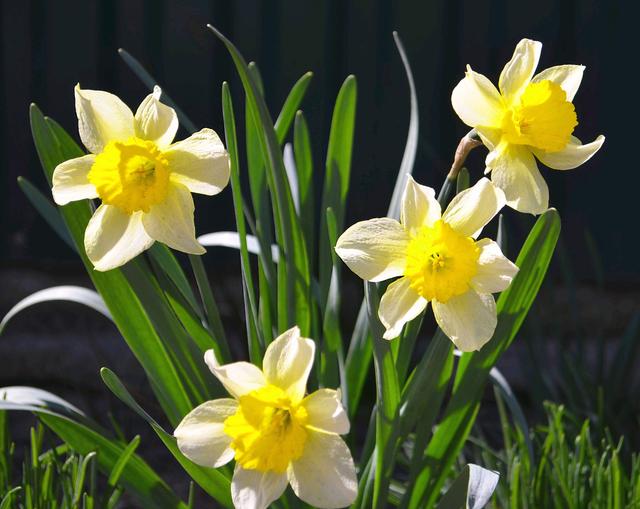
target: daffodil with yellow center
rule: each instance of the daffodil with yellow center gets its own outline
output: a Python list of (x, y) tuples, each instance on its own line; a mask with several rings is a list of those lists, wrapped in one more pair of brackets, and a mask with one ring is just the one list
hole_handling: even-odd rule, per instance
[(379, 317), (386, 329), (384, 338), (392, 339), (400, 335), (405, 324), (420, 315), (431, 301), (437, 324), (461, 351), (479, 350), (493, 335), (497, 321), (495, 301), (492, 294), (506, 289), (517, 272), (517, 267), (504, 256), (496, 243), (488, 239), (476, 240), (484, 226), (494, 217), (505, 204), (504, 193), (484, 177), (473, 187), (458, 194), (442, 214), (433, 189), (418, 184), (409, 175), (402, 201), (401, 222), (388, 218), (377, 218), (357, 223), (346, 230), (337, 241), (336, 252), (351, 270), (366, 281), (378, 282), (393, 278), (400, 277), (388, 286), (380, 302)]
[(174, 432), (178, 446), (185, 456), (199, 465), (217, 468), (234, 459), (236, 463), (231, 488), (234, 505), (239, 509), (265, 509), (280, 497), (289, 483), (298, 497), (312, 506), (323, 508), (342, 508), (352, 504), (357, 494), (357, 481), (354, 463), (348, 448), (340, 436), (349, 432), (349, 421), (337, 391), (324, 388), (305, 396), (307, 380), (315, 357), (315, 342), (301, 336), (299, 328), (294, 327), (275, 339), (266, 350), (262, 370), (246, 361), (219, 366), (211, 349), (205, 355), (205, 362), (233, 398), (213, 400), (200, 405), (187, 415)]
[(61, 163), (54, 171), (52, 192), (55, 202), (62, 206), (73, 201), (99, 198), (101, 202), (85, 230), (85, 251), (96, 270), (105, 271), (122, 265), (158, 241), (183, 252), (201, 255), (205, 251), (195, 238), (193, 193), (212, 195), (219, 193), (229, 181), (229, 157), (218, 135), (210, 129), (203, 129), (183, 141), (172, 143), (178, 128), (177, 114), (173, 109), (160, 102), (161, 91), (158, 86), (142, 102), (135, 114), (115, 95), (102, 91), (80, 89), (79, 84), (74, 91), (80, 138), (90, 154)]
[(464, 123), (474, 128), (490, 151), (486, 159), (486, 173), (491, 172), (492, 181), (505, 192), (507, 204), (518, 211), (539, 214), (548, 208), (549, 197), (548, 188), (537, 166), (536, 159), (552, 169), (567, 170), (578, 167), (594, 155), (604, 143), (604, 136), (598, 136), (595, 141), (584, 145), (572, 133), (579, 122), (572, 102), (582, 80), (584, 65), (562, 65), (549, 68), (535, 75), (542, 47), (540, 42), (523, 38), (517, 45), (512, 58), (503, 69), (499, 79), (499, 91), (484, 75), (474, 72), (469, 65), (465, 77), (452, 92), (452, 106)]

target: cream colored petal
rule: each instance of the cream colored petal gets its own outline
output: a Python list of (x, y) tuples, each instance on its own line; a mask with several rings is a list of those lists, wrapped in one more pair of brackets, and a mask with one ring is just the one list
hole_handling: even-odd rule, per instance
[(503, 101), (494, 85), (483, 75), (473, 71), (468, 65), (465, 76), (454, 89), (451, 97), (452, 105), (456, 113), (465, 124), (471, 127), (482, 126), (500, 128), (504, 110)]
[(232, 500), (236, 509), (266, 509), (283, 494), (287, 486), (288, 481), (286, 473), (268, 472), (263, 472), (256, 470), (247, 470), (237, 465), (232, 479), (231, 488)]
[(330, 389), (319, 389), (305, 398), (301, 404), (307, 411), (308, 415), (308, 421), (307, 425), (320, 430), (343, 435), (349, 433), (350, 427), (349, 419), (340, 400), (340, 392)]
[(572, 102), (576, 94), (581, 82), (585, 68), (583, 65), (576, 65), (569, 64), (565, 65), (561, 65), (548, 68), (533, 77), (532, 82), (538, 82), (548, 80), (560, 86), (565, 92), (567, 101)]
[(230, 163), (228, 153), (218, 135), (212, 129), (202, 129), (188, 138), (172, 145), (162, 153), (168, 161), (172, 179), (186, 186), (191, 192), (208, 195), (214, 195), (222, 191), (228, 185), (230, 174)]
[(135, 135), (133, 112), (116, 96), (104, 91), (80, 89), (79, 85), (75, 86), (75, 103), (79, 132), (82, 142), (89, 151), (95, 154), (100, 153), (108, 142), (115, 140), (123, 141)]
[(327, 509), (347, 507), (353, 503), (357, 494), (357, 479), (355, 467), (350, 451), (342, 439), (336, 434), (317, 431), (309, 431), (303, 454), (301, 458), (291, 463), (288, 471), (289, 481), (294, 492), (303, 501), (315, 507)]
[(294, 402), (300, 401), (304, 397), (308, 377), (314, 361), (315, 351), (315, 344), (313, 340), (301, 337), (299, 328), (295, 326), (282, 334), (272, 342), (268, 346), (263, 359), (263, 372), (268, 383), (276, 386), (286, 391)]
[(380, 302), (378, 313), (379, 318), (386, 329), (383, 338), (390, 340), (396, 338), (401, 334), (404, 325), (418, 316), (426, 307), (428, 302), (414, 290), (410, 286), (410, 279), (403, 277), (388, 286)]
[(503, 192), (495, 186), (486, 178), (481, 178), (474, 186), (461, 192), (453, 198), (443, 215), (443, 220), (459, 233), (466, 236), (477, 237), (484, 226), (492, 220), (505, 204), (505, 197)]
[(147, 235), (142, 224), (142, 213), (139, 212), (129, 215), (114, 206), (102, 204), (95, 212), (89, 222), (85, 231), (84, 242), (86, 252), (88, 257), (97, 271), (106, 271), (121, 266), (152, 245), (154, 240)]
[(226, 398), (205, 402), (197, 407), (185, 416), (174, 432), (178, 447), (185, 456), (196, 464), (207, 467), (217, 468), (227, 463), (233, 459), (234, 453), (230, 446), (232, 438), (224, 433), (224, 420), (236, 412), (238, 405), (236, 400)]
[(471, 286), (479, 293), (494, 293), (503, 291), (508, 287), (519, 270), (517, 266), (505, 257), (497, 243), (489, 239), (482, 239), (475, 244), (480, 250), (478, 262), (478, 271), (471, 282)]
[(435, 197), (435, 192), (432, 188), (418, 184), (411, 175), (407, 175), (407, 181), (402, 199), (401, 220), (402, 225), (408, 230), (415, 230), (423, 226), (430, 226), (441, 217), (441, 208), (439, 203)]
[(208, 363), (208, 367), (229, 393), (232, 396), (237, 399), (246, 394), (253, 391), (264, 387), (267, 383), (263, 373), (259, 368), (252, 364), (247, 362), (236, 362), (228, 364), (216, 366)]
[(499, 143), (502, 137), (502, 133), (500, 129), (478, 126), (475, 128), (479, 137), (483, 143), (490, 151), (494, 149)]
[(185, 186), (173, 183), (169, 185), (165, 200), (151, 207), (148, 213), (143, 215), (143, 224), (148, 235), (157, 241), (161, 242), (174, 249), (191, 254), (202, 254), (206, 251), (198, 242), (195, 235), (194, 214), (194, 204), (190, 192)]
[(177, 115), (174, 109), (160, 102), (161, 90), (159, 86), (155, 86), (152, 94), (149, 94), (142, 102), (138, 108), (135, 115), (135, 132), (137, 137), (155, 142), (158, 147), (162, 149), (170, 145), (174, 138), (179, 126)]
[(491, 170), (491, 178), (494, 184), (504, 192), (508, 206), (518, 211), (537, 215), (547, 210), (549, 198), (548, 187), (539, 170), (532, 154), (528, 148), (524, 146), (508, 145), (503, 148), (498, 148), (487, 156), (486, 164)]
[(540, 42), (527, 39), (522, 39), (515, 48), (512, 58), (505, 66), (502, 71), (499, 80), (499, 88), (502, 94), (507, 100), (512, 101), (518, 99), (521, 93), (531, 80), (537, 67), (539, 61), (542, 45)]
[(58, 165), (55, 169), (52, 178), (52, 192), (54, 200), (58, 205), (65, 205), (70, 202), (85, 199), (92, 199), (98, 196), (95, 186), (89, 182), (87, 176), (95, 159), (94, 154), (90, 154), (66, 161)]
[(405, 254), (409, 241), (409, 236), (406, 230), (399, 222), (389, 218), (377, 218), (356, 223), (349, 228), (339, 237), (335, 249), (337, 254), (350, 269), (360, 277), (365, 280), (376, 282), (402, 275), (406, 262)]
[(580, 140), (572, 136), (570, 142), (562, 151), (551, 153), (536, 149), (532, 149), (534, 154), (543, 164), (553, 169), (560, 170), (566, 170), (573, 169), (581, 165), (590, 159), (601, 147), (605, 141), (605, 137), (600, 135), (593, 142), (583, 145)]
[(432, 301), (433, 310), (436, 321), (445, 334), (450, 338), (459, 350), (466, 352), (478, 350), (492, 338), (497, 322), (497, 315), (495, 301), (491, 294), (478, 294), (474, 289), (463, 294), (452, 298), (445, 303)]

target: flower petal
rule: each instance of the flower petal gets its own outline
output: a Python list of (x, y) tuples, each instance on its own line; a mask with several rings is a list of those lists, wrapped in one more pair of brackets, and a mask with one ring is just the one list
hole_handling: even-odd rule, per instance
[(314, 361), (315, 351), (315, 344), (313, 340), (301, 337), (299, 328), (295, 326), (282, 334), (267, 346), (263, 361), (263, 371), (267, 382), (286, 391), (294, 402), (300, 401), (304, 397), (308, 377)]
[(167, 195), (164, 201), (151, 207), (148, 213), (143, 215), (143, 224), (148, 235), (174, 249), (191, 254), (202, 254), (206, 251), (198, 242), (195, 235), (194, 214), (194, 204), (189, 190), (183, 185), (174, 183), (168, 186)]
[(132, 111), (117, 96), (104, 91), (80, 89), (79, 83), (75, 88), (75, 103), (79, 132), (82, 142), (89, 151), (95, 154), (100, 153), (108, 142), (114, 140), (124, 141), (134, 135), (134, 119)]
[(52, 192), (54, 200), (58, 205), (64, 205), (70, 202), (85, 199), (92, 199), (98, 196), (95, 186), (89, 182), (87, 176), (95, 159), (95, 155), (91, 154), (77, 158), (71, 159), (59, 164), (55, 169), (52, 178)]
[(160, 98), (162, 92), (160, 86), (154, 86), (153, 93), (148, 95), (142, 102), (136, 111), (134, 124), (136, 136), (143, 139), (153, 141), (161, 148), (169, 146), (174, 138), (179, 126), (177, 115), (174, 109), (160, 102)]
[(510, 101), (516, 100), (531, 80), (537, 67), (539, 61), (542, 45), (540, 42), (527, 39), (522, 39), (517, 45), (510, 61), (506, 64), (501, 73), (499, 80), (499, 88), (503, 96)]
[(502, 208), (505, 204), (505, 197), (503, 192), (495, 186), (486, 178), (481, 178), (474, 186), (459, 193), (453, 198), (443, 215), (443, 220), (459, 233), (466, 236), (476, 237), (482, 229)]
[(84, 242), (86, 252), (88, 257), (97, 271), (106, 271), (121, 266), (152, 245), (154, 240), (147, 235), (142, 224), (142, 213), (138, 212), (131, 215), (126, 214), (115, 206), (102, 204), (98, 207), (89, 222), (85, 231)]
[(227, 463), (233, 459), (234, 453), (230, 446), (232, 439), (224, 433), (224, 420), (236, 412), (238, 405), (238, 401), (228, 398), (204, 402), (184, 417), (174, 432), (178, 447), (185, 456), (195, 463), (202, 466), (217, 468)]
[(230, 394), (237, 399), (248, 393), (261, 388), (265, 386), (267, 382), (261, 370), (253, 364), (246, 362), (237, 362), (228, 364), (216, 366), (207, 362), (209, 368)]
[(308, 416), (308, 426), (327, 432), (339, 434), (349, 434), (350, 424), (348, 417), (340, 400), (340, 394), (338, 391), (329, 389), (319, 389), (308, 396), (302, 401), (301, 405), (307, 410)]
[(172, 180), (179, 182), (187, 187), (191, 192), (208, 195), (214, 195), (220, 192), (227, 186), (230, 175), (230, 166), (229, 155), (219, 137), (213, 130), (205, 128), (185, 139), (170, 146), (163, 154), (168, 160)]
[(475, 244), (480, 250), (478, 262), (478, 271), (471, 282), (471, 286), (479, 293), (494, 293), (502, 291), (508, 287), (519, 270), (517, 266), (505, 257), (497, 243), (489, 239), (482, 239)]
[(353, 503), (357, 494), (357, 480), (356, 471), (350, 451), (342, 439), (337, 434), (314, 431), (309, 431), (305, 445), (303, 456), (297, 460), (292, 462), (288, 470), (289, 480), (293, 490), (300, 499), (313, 506), (327, 509), (347, 507)]
[(463, 294), (452, 298), (445, 303), (432, 301), (434, 315), (438, 324), (443, 331), (453, 342), (459, 350), (466, 352), (478, 350), (492, 338), (497, 322), (497, 315), (495, 301), (491, 294), (478, 294), (474, 289)]
[(411, 175), (407, 175), (407, 181), (402, 200), (401, 223), (406, 229), (411, 230), (419, 228), (422, 226), (430, 226), (441, 217), (441, 208), (439, 203), (435, 197), (435, 192), (432, 188), (418, 184)]
[(605, 140), (604, 136), (600, 134), (593, 142), (583, 145), (578, 138), (572, 136), (570, 141), (566, 147), (562, 151), (551, 153), (536, 149), (532, 149), (534, 154), (543, 164), (553, 169), (560, 170), (566, 170), (573, 169), (581, 165), (590, 159), (601, 147)]
[(426, 300), (410, 287), (410, 279), (403, 277), (388, 286), (384, 294), (381, 299), (378, 312), (379, 317), (386, 330), (383, 337), (389, 340), (398, 337), (401, 333), (404, 325), (415, 318), (426, 308), (428, 301)]
[(576, 94), (582, 80), (585, 66), (579, 65), (568, 64), (566, 65), (553, 66), (542, 71), (532, 78), (531, 82), (538, 82), (548, 80), (560, 86), (565, 92), (567, 101), (572, 102)]
[(403, 226), (397, 221), (387, 218), (377, 218), (369, 220), (358, 222), (346, 230), (339, 238), (335, 248), (336, 252), (347, 266), (362, 279), (377, 282), (401, 275), (404, 271), (406, 261), (405, 255), (409, 240), (409, 235)]
[(464, 77), (454, 89), (451, 97), (452, 105), (456, 113), (465, 124), (471, 127), (481, 126), (490, 127), (500, 127), (504, 109), (502, 99), (498, 91), (488, 78), (481, 74), (475, 72), (468, 66)]
[(231, 485), (231, 490), (233, 502), (236, 509), (265, 509), (283, 494), (287, 486), (287, 475), (283, 473), (271, 472), (263, 472), (256, 470), (247, 470), (237, 465), (233, 477)]

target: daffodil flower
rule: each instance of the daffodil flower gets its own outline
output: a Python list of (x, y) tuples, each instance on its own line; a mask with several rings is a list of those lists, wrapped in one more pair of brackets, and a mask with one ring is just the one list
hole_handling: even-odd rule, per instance
[(235, 459), (236, 464), (231, 485), (232, 499), (237, 509), (264, 509), (280, 497), (289, 483), (297, 496), (313, 506), (323, 508), (339, 508), (348, 506), (354, 501), (357, 493), (356, 471), (349, 449), (339, 435), (349, 433), (350, 423), (336, 390), (322, 389), (305, 396), (307, 380), (314, 360), (315, 342), (301, 336), (297, 326), (275, 339), (266, 350), (262, 370), (246, 361), (219, 366), (211, 349), (205, 355), (205, 362), (233, 398), (221, 399), (205, 402), (187, 415), (174, 432), (179, 449), (191, 461), (206, 467), (219, 467)]
[(492, 336), (497, 323), (496, 306), (492, 294), (506, 289), (517, 272), (517, 267), (504, 256), (496, 242), (486, 239), (476, 240), (482, 229), (505, 204), (504, 193), (484, 177), (473, 187), (456, 195), (443, 214), (433, 189), (416, 183), (409, 175), (403, 197), (400, 222), (389, 218), (378, 218), (356, 223), (345, 231), (337, 241), (336, 252), (351, 270), (364, 280), (377, 282), (401, 276), (389, 285), (381, 299), (378, 314), (386, 330), (383, 338), (392, 339), (400, 335), (404, 325), (422, 313), (430, 301), (438, 325), (461, 351), (479, 350)]
[(452, 93), (452, 106), (464, 123), (474, 128), (490, 151), (486, 159), (486, 173), (491, 172), (492, 181), (505, 192), (507, 204), (518, 211), (539, 214), (548, 208), (548, 187), (537, 166), (536, 158), (551, 169), (566, 170), (576, 168), (592, 157), (604, 143), (605, 138), (601, 135), (594, 141), (584, 145), (572, 134), (578, 122), (572, 101), (580, 85), (585, 67), (580, 65), (563, 65), (551, 67), (535, 75), (542, 47), (540, 42), (524, 39), (517, 44), (512, 58), (505, 66), (499, 78), (499, 92), (484, 75), (474, 72), (468, 65), (465, 78), (461, 80)]
[(219, 193), (228, 183), (230, 171), (228, 155), (218, 135), (212, 129), (203, 129), (183, 141), (172, 143), (178, 128), (177, 114), (173, 109), (160, 102), (161, 91), (158, 86), (141, 103), (135, 114), (116, 96), (104, 91), (80, 89), (78, 84), (75, 88), (75, 102), (80, 138), (90, 154), (63, 162), (54, 169), (52, 193), (56, 204), (63, 205), (76, 200), (100, 198), (101, 202), (86, 228), (84, 242), (87, 255), (97, 270), (106, 271), (122, 265), (158, 241), (180, 251), (199, 255), (206, 252), (195, 238), (193, 193), (212, 195)]

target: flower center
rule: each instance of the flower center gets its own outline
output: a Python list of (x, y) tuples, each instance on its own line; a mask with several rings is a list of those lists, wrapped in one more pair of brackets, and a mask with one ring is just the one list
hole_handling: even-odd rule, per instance
[(479, 255), (479, 249), (473, 239), (459, 234), (445, 222), (438, 220), (430, 227), (424, 226), (412, 237), (407, 250), (407, 257), (404, 275), (409, 278), (411, 287), (427, 300), (435, 300), (444, 303), (453, 297), (467, 292), (470, 288), (469, 283), (477, 272), (477, 263)]
[(529, 84), (516, 104), (506, 111), (502, 120), (502, 129), (507, 142), (514, 144), (529, 145), (550, 152), (556, 152), (565, 148), (575, 127), (578, 123), (577, 118), (573, 104), (566, 100), (566, 93), (560, 86), (548, 80)]
[(103, 203), (116, 206), (128, 214), (138, 211), (148, 212), (151, 206), (161, 202), (165, 199), (169, 180), (168, 162), (154, 143), (133, 136), (125, 142), (113, 141), (109, 142), (101, 153), (97, 155), (88, 175), (89, 181), (95, 186), (99, 196)]
[(305, 426), (308, 417), (307, 412), (302, 406), (293, 405), (285, 392), (274, 386), (268, 385), (241, 397), (236, 413), (224, 420), (224, 432), (232, 438), (231, 446), (235, 453), (235, 459), (243, 468), (257, 470), (262, 472), (273, 471), (281, 473), (285, 472), (290, 462), (301, 457), (307, 437)]

